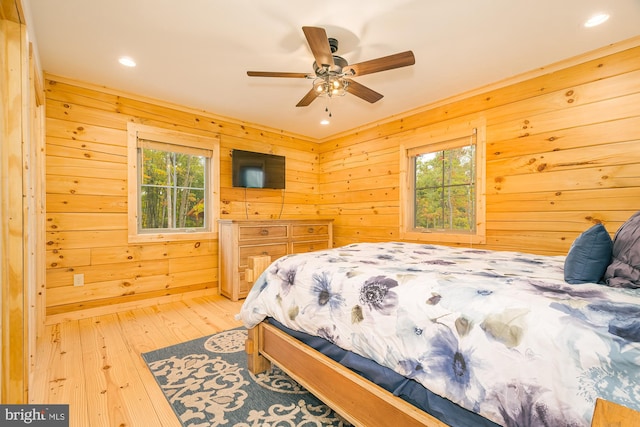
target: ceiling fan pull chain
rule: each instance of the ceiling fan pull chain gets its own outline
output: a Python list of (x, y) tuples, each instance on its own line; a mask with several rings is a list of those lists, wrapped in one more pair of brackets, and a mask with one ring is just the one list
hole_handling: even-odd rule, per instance
[(332, 114), (330, 109), (329, 106), (331, 102), (331, 97), (328, 97), (327, 99), (327, 103), (325, 107), (325, 112), (328, 113), (328, 117), (331, 118), (332, 118)]

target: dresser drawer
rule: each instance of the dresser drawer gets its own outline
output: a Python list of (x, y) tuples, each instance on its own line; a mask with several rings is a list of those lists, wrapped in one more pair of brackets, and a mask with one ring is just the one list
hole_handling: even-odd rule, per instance
[(319, 250), (328, 249), (329, 248), (329, 244), (327, 240), (322, 241), (316, 241), (294, 242), (292, 245), (292, 253), (299, 253), (310, 252)]
[(287, 242), (282, 243), (280, 243), (261, 245), (241, 246), (239, 249), (239, 265), (241, 272), (248, 267), (248, 256), (270, 255), (272, 261), (287, 254)]
[(239, 241), (275, 238), (288, 238), (288, 229), (287, 225), (266, 225), (264, 226), (243, 226), (239, 227)]
[(324, 219), (279, 220), (259, 220), (240, 219), (236, 220), (219, 220), (218, 254), (219, 272), (219, 292), (233, 301), (246, 297), (250, 287), (246, 275), (250, 257), (266, 255), (273, 261), (289, 254), (323, 250), (332, 247), (332, 221)]
[(327, 225), (317, 224), (310, 224), (306, 225), (292, 225), (292, 237), (296, 238), (308, 236), (327, 236), (329, 232), (329, 228)]

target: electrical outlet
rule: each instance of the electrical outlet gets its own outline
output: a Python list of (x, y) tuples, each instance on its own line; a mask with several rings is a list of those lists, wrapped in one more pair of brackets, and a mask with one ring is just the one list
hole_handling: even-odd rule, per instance
[(83, 286), (84, 284), (84, 274), (74, 274), (73, 278), (73, 282), (74, 286)]

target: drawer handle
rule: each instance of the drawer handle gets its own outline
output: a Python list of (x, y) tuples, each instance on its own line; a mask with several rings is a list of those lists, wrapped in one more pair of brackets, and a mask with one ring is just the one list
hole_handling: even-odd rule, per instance
[(313, 227), (309, 227), (308, 229), (308, 233), (314, 233), (314, 229)]
[(264, 251), (263, 250), (262, 255), (268, 255), (270, 254), (266, 251)]
[(265, 236), (267, 236), (269, 233), (268, 229), (263, 229), (260, 231), (260, 235)]

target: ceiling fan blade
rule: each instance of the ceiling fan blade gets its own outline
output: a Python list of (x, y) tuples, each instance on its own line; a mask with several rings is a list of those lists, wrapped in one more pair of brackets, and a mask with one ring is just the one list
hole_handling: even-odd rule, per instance
[(403, 52), (355, 64), (350, 65), (343, 69), (343, 73), (352, 70), (355, 76), (359, 76), (402, 67), (413, 65), (415, 64), (415, 58), (412, 50)]
[(304, 26), (302, 28), (317, 65), (321, 68), (324, 64), (330, 68), (334, 66), (334, 62), (333, 57), (326, 32), (323, 28)]
[(295, 107), (302, 107), (310, 105), (313, 100), (318, 97), (318, 93), (313, 87), (298, 103)]
[(285, 72), (278, 72), (256, 71), (247, 71), (247, 76), (258, 77), (274, 77), (297, 78), (307, 78), (309, 75), (305, 73)]
[(349, 79), (344, 79), (349, 83), (346, 90), (347, 92), (359, 97), (367, 102), (374, 103), (378, 101), (383, 98), (383, 95), (353, 80)]

